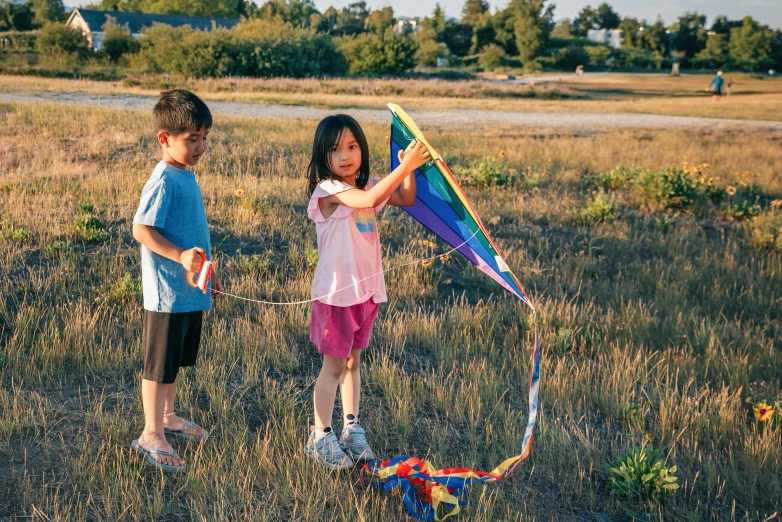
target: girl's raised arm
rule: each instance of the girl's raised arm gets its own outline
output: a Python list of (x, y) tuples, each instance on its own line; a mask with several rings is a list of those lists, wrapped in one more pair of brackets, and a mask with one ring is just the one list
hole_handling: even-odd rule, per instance
[(366, 191), (358, 189), (348, 190), (320, 199), (321, 210), (327, 210), (323, 207), (334, 206), (341, 204), (353, 208), (374, 208), (390, 197), (405, 177), (429, 160), (430, 155), (425, 146), (417, 140), (413, 140), (404, 152), (399, 166), (387, 176), (370, 189)]

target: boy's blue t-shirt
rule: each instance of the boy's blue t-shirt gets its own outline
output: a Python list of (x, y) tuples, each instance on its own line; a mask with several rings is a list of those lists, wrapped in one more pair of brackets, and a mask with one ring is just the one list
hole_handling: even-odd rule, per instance
[[(165, 162), (159, 162), (143, 189), (139, 207), (132, 223), (153, 226), (161, 235), (174, 244), (186, 250), (200, 246), (210, 259), (211, 243), (202, 195), (194, 174), (189, 171), (176, 168)], [(186, 278), (188, 273), (181, 264), (153, 252), (142, 245), (141, 253), (144, 308), (151, 311), (174, 313), (197, 311), (211, 309), (211, 284), (206, 294), (197, 288), (191, 287)]]

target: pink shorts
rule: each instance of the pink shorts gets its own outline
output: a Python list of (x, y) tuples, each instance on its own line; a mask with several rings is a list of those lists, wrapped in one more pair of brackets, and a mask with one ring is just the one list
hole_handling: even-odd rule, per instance
[(310, 335), (311, 342), (317, 346), (319, 354), (348, 359), (352, 349), (364, 349), (368, 347), (372, 332), (374, 322), (378, 312), (378, 305), (370, 297), (368, 301), (347, 307), (342, 307), (325, 304), (319, 301), (313, 302)]

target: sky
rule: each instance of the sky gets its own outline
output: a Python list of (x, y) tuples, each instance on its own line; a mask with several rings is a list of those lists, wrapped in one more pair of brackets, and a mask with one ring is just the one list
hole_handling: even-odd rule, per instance
[[(782, 0), (658, 0), (654, 2), (643, 2), (636, 0), (609, 0), (608, 2), (621, 17), (628, 16), (653, 22), (660, 16), (666, 24), (670, 24), (680, 15), (687, 11), (696, 11), (708, 16), (707, 25), (719, 14), (724, 14), (733, 19), (740, 19), (747, 15), (753, 16), (757, 20), (774, 28), (782, 28)], [(438, 0), (366, 0), (370, 8), (392, 6), (396, 16), (422, 17), (431, 14)], [(586, 4), (595, 7), (600, 4), (600, 0), (548, 0), (556, 5), (555, 16), (557, 20), (564, 18), (574, 18)], [(464, 0), (439, 0), (448, 17), (459, 17)], [(356, 0), (314, 0), (318, 9), (322, 11), (333, 5), (339, 9)], [(489, 0), (492, 9), (505, 7), (507, 0)], [(88, 3), (90, 0), (64, 0), (67, 6), (77, 6)]]

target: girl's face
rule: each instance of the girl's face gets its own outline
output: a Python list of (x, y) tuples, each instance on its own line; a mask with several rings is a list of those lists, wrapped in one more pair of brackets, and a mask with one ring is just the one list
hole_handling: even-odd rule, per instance
[(337, 142), (332, 148), (329, 157), (330, 168), (333, 174), (341, 178), (346, 182), (351, 184), (355, 184), (355, 177), (361, 165), (362, 159), (361, 149), (355, 137), (351, 131), (346, 128), (341, 134)]

